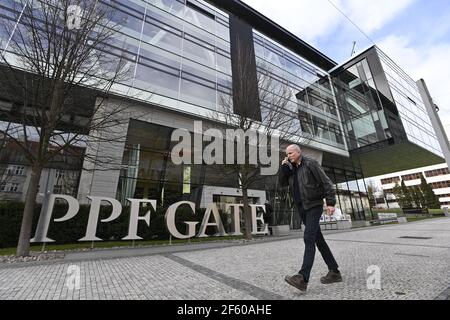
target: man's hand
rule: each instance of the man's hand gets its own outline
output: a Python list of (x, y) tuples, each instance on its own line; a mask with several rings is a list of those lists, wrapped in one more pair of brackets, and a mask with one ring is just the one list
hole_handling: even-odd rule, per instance
[(327, 213), (330, 217), (331, 216), (333, 215), (335, 211), (335, 207), (331, 206), (328, 206), (327, 209)]
[(285, 157), (283, 161), (282, 160), (282, 165), (287, 164), (289, 164), (290, 163), (288, 159), (288, 157)]

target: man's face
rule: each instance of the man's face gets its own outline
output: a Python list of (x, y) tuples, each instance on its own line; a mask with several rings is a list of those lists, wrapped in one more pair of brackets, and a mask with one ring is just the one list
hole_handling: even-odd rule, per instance
[(301, 151), (300, 151), (296, 148), (292, 146), (291, 146), (286, 149), (286, 155), (289, 159), (289, 161), (294, 163), (298, 163), (299, 160), (301, 155)]

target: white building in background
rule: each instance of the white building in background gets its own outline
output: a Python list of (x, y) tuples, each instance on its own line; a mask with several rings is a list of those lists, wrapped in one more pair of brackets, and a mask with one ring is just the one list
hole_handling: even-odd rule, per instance
[(444, 163), (436, 165), (430, 166), (388, 174), (371, 178), (377, 185), (381, 185), (382, 192), (378, 192), (377, 197), (383, 197), (382, 193), (384, 193), (384, 202), (376, 204), (379, 207), (388, 208), (398, 208), (399, 206), (393, 194), (393, 189), (397, 181), (400, 186), (402, 180), (407, 187), (420, 185), (421, 181), (421, 173), (424, 177), (429, 185), (430, 183), (434, 192), (439, 198), (441, 204), (441, 208), (450, 206), (450, 173), (448, 165)]
[[(28, 188), (31, 176), (31, 167), (26, 165), (0, 164), (0, 200), (12, 200), (24, 202), (26, 197), (26, 192)], [(44, 168), (41, 175), (38, 194), (37, 202), (41, 202), (45, 193), (45, 190), (57, 194), (64, 194), (76, 196), (80, 171), (78, 170), (68, 170), (53, 168)]]
[[(70, 151), (62, 152), (43, 168), (39, 183), (38, 202), (42, 202), (42, 195), (46, 192), (76, 196), (77, 192), (82, 164), (81, 160), (84, 153), (84, 148), (78, 147), (72, 147)], [(0, 150), (0, 201), (9, 200), (24, 202), (31, 178), (31, 173), (32, 169), (20, 148), (9, 141), (4, 150)], [(34, 153), (38, 146), (36, 142), (29, 142), (30, 150)]]

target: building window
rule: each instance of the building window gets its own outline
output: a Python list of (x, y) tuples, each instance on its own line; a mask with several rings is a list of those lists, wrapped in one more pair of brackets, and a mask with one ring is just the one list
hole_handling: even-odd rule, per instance
[(56, 170), (56, 179), (63, 179), (67, 177), (67, 173), (66, 170)]
[(56, 173), (56, 178), (58, 179), (63, 178), (67, 175), (66, 174), (65, 170), (57, 170)]
[(155, 20), (146, 23), (144, 27), (143, 40), (147, 42), (148, 44), (157, 46), (163, 49), (169, 50), (171, 52), (176, 53), (180, 53), (181, 49), (182, 38), (181, 40), (182, 31), (179, 30)]
[(18, 192), (19, 184), (17, 183), (11, 183), (9, 186), (9, 187), (8, 191), (11, 192)]
[(6, 182), (1, 182), (0, 185), (0, 191), (5, 191), (6, 189)]
[(433, 183), (429, 184), (431, 185), (433, 189), (437, 189), (446, 188), (450, 187), (450, 181), (442, 181), (440, 182)]
[(12, 166), (8, 167), (6, 172), (8, 176), (9, 175), (17, 175), (19, 176), (24, 175), (25, 167), (23, 166)]
[(62, 192), (62, 186), (60, 185), (55, 185), (53, 191), (53, 193), (57, 194), (61, 194)]
[(421, 173), (414, 173), (416, 174), (411, 174), (402, 176), (402, 178), (404, 181), (408, 181), (413, 180), (421, 179)]
[(24, 169), (26, 169), (22, 166), (16, 166), (14, 172), (15, 175), (23, 175), (24, 173)]
[[(0, 109), (1, 111), (5, 111), (7, 112), (11, 111), (13, 104), (11, 102), (3, 101), (5, 100), (0, 100)], [(1, 40), (1, 36), (0, 38)]]
[(400, 182), (400, 178), (398, 177), (395, 177), (391, 178), (381, 179), (381, 184), (384, 185), (394, 183)]
[(179, 82), (179, 65), (180, 63), (176, 57), (170, 59), (171, 55), (167, 53), (168, 59), (159, 58), (154, 53), (152, 61), (141, 56), (139, 59), (139, 63), (137, 67), (136, 80), (135, 84), (137, 88), (155, 93), (156, 94), (163, 95), (172, 98), (178, 98)]
[(426, 171), (425, 174), (428, 177), (432, 177), (437, 176), (450, 174), (450, 172), (448, 168), (441, 168), (443, 169), (439, 169), (428, 171)]

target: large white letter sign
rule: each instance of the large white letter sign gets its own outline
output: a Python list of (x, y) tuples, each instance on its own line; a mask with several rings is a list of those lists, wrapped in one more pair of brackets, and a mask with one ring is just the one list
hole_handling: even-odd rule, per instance
[[(263, 209), (264, 213), (265, 211), (265, 206), (263, 205), (255, 205), (251, 204), (250, 207), (251, 207), (252, 221), (252, 234), (255, 235), (263, 234), (261, 235), (268, 234), (268, 228), (264, 221), (263, 215), (262, 215), (258, 217), (257, 214), (257, 210), (256, 210), (258, 207)], [(260, 231), (258, 231), (257, 224), (257, 220), (261, 221), (262, 225), (265, 226), (264, 230)]]
[(175, 219), (176, 211), (179, 206), (184, 204), (188, 204), (191, 208), (195, 215), (195, 203), (186, 201), (182, 201), (173, 204), (168, 208), (165, 215), (165, 219), (167, 228), (171, 235), (176, 238), (183, 239), (187, 239), (195, 236), (195, 227), (199, 222), (183, 222), (188, 225), (188, 234), (186, 235), (181, 234), (177, 229), (175, 223)]
[(122, 208), (120, 202), (112, 198), (88, 196), (86, 197), (91, 200), (91, 206), (90, 210), (88, 223), (85, 237), (84, 237), (77, 241), (99, 241), (103, 240), (97, 237), (96, 238), (96, 233), (99, 215), (100, 211), (101, 201), (105, 201), (111, 203), (112, 207), (112, 212), (110, 218), (102, 219), (101, 222), (109, 222), (114, 220), (120, 216)]
[(148, 226), (150, 226), (150, 218), (151, 210), (148, 211), (145, 216), (139, 217), (139, 211), (140, 203), (150, 203), (154, 210), (156, 210), (156, 200), (138, 199), (126, 199), (131, 202), (130, 214), (129, 231), (127, 236), (121, 239), (124, 240), (139, 240), (144, 239), (138, 236), (137, 235), (138, 221), (141, 220), (145, 221)]
[(79, 209), (79, 205), (78, 201), (74, 198), (70, 196), (65, 195), (51, 194), (48, 203), (47, 209), (43, 216), (40, 216), (36, 230), (35, 237), (29, 241), (32, 242), (52, 242), (56, 241), (47, 237), (48, 230), (55, 201), (56, 198), (58, 198), (66, 200), (69, 206), (66, 214), (64, 217), (53, 220), (56, 222), (61, 222), (66, 221), (74, 217), (78, 213)]
[[(210, 203), (206, 211), (198, 234), (197, 237), (208, 237), (205, 233), (207, 227), (210, 226), (215, 226), (218, 231), (219, 232), (213, 235), (214, 236), (224, 236), (228, 235), (226, 233), (222, 222), (220, 216), (218, 209), (215, 203)], [(214, 222), (209, 223), (209, 219), (211, 214), (211, 212), (213, 212)]]
[(240, 224), (240, 208), (243, 208), (243, 204), (226, 204), (226, 205), (225, 209), (227, 214), (230, 212), (228, 211), (230, 207), (234, 209), (233, 210), (231, 213), (233, 216), (232, 220), (233, 222), (233, 231), (231, 234), (231, 235), (236, 236), (244, 235), (241, 233)]

